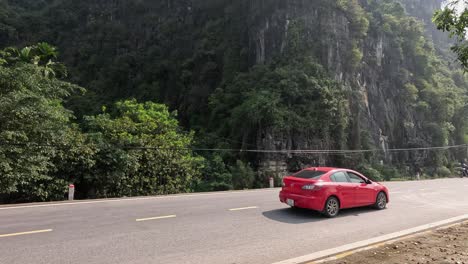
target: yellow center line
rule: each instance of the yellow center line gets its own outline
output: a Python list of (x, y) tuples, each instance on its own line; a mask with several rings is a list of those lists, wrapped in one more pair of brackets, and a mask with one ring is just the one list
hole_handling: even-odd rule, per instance
[(229, 209), (229, 211), (237, 211), (242, 210), (255, 209), (259, 207), (256, 206), (253, 206), (249, 207), (237, 208)]
[(9, 237), (25, 235), (34, 234), (49, 232), (54, 231), (51, 229), (46, 229), (44, 230), (40, 230), (24, 232), (15, 233), (7, 234), (0, 235), (0, 238)]
[(169, 215), (165, 216), (153, 217), (146, 218), (136, 219), (137, 222), (145, 221), (154, 220), (165, 219), (170, 218), (174, 218), (177, 216), (175, 215)]

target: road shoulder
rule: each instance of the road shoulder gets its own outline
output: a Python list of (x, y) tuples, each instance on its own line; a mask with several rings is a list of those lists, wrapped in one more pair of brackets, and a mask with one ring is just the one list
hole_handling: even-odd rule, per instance
[(367, 249), (380, 246), (383, 244), (401, 240), (407, 238), (411, 235), (419, 234), (430, 230), (457, 223), (463, 222), (468, 220), (468, 213), (460, 216), (428, 224), (381, 236), (357, 242), (338, 247), (317, 252), (311, 254), (274, 263), (275, 264), (291, 264), (314, 263), (324, 262), (326, 260), (332, 260), (332, 258), (342, 258)]
[(338, 255), (331, 258), (310, 263), (336, 264), (359, 263), (365, 264), (378, 263), (384, 264), (403, 263), (454, 263), (459, 264), (468, 263), (468, 220), (464, 222), (428, 231), (400, 239), (396, 241), (391, 241), (352, 253)]

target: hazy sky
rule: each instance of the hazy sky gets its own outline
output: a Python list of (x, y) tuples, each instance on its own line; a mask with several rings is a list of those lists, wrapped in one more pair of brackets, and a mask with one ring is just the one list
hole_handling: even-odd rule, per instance
[(444, 6), (450, 3), (454, 4), (459, 12), (463, 11), (468, 5), (468, 0), (448, 0), (442, 5)]

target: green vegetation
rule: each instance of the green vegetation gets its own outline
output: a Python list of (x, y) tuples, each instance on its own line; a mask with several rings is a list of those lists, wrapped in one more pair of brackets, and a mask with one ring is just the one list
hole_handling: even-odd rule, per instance
[(183, 192), (190, 192), (193, 188), (193, 183), (199, 177), (202, 164), (202, 159), (193, 156), (191, 149), (193, 141), (193, 134), (184, 134), (179, 131), (178, 123), (174, 116), (170, 114), (166, 106), (149, 102), (140, 105), (136, 100), (116, 102), (114, 114), (104, 113), (96, 116), (86, 117), (83, 125), (91, 144), (95, 147), (94, 164), (90, 171), (76, 170), (80, 174), (76, 180), (78, 187), (92, 191), (99, 197), (109, 197), (130, 196), (154, 194), (167, 194)]
[[(55, 159), (59, 162), (65, 154), (63, 149), (51, 149), (45, 145), (52, 145), (65, 146), (69, 144), (75, 129), (70, 123), (72, 114), (62, 106), (63, 99), (79, 88), (66, 82), (61, 81), (55, 78), (49, 62), (49, 54), (42, 53), (38, 46), (24, 48), (23, 50), (7, 49), (0, 52), (0, 176), (0, 194), (13, 194), (20, 199), (40, 200), (45, 199), (58, 199), (57, 195), (64, 194), (67, 184), (62, 176), (55, 177), (64, 164), (51, 162)], [(43, 147), (35, 145), (44, 145)]]
[(64, 100), (73, 93), (84, 89), (57, 78), (59, 69), (63, 75), (65, 69), (52, 61), (55, 57), (55, 49), (43, 43), (36, 45), (18, 50), (9, 48), (0, 52), (0, 125), (0, 193), (4, 201), (38, 201), (63, 199), (68, 183), (76, 183), (79, 197), (115, 197), (122, 196), (190, 192), (200, 175), (204, 160), (192, 154), (193, 133), (186, 134), (181, 131), (175, 116), (166, 106), (150, 102), (141, 104), (134, 100), (117, 102), (112, 113), (105, 113), (95, 116), (86, 116), (81, 124), (83, 131), (73, 122), (74, 118), (71, 112), (63, 107)]
[[(424, 35), (424, 30), (420, 22), (413, 18), (405, 15), (404, 10), (399, 4), (386, 0), (379, 3), (375, 2), (372, 9), (378, 11), (373, 13), (373, 19), (379, 22), (371, 24), (380, 24), (383, 30), (386, 30), (386, 34), (395, 52), (388, 55), (390, 60), (399, 60), (404, 58), (405, 62), (398, 72), (392, 73), (399, 79), (394, 82), (396, 87), (401, 87), (400, 100), (406, 102), (408, 110), (415, 113), (413, 117), (407, 116), (408, 120), (404, 120), (407, 127), (417, 125), (421, 126), (423, 130), (419, 138), (414, 138), (419, 141), (423, 139), (422, 134), (429, 138), (430, 146), (444, 146), (458, 144), (465, 144), (464, 135), (468, 133), (466, 129), (467, 118), (459, 118), (467, 111), (467, 91), (466, 80), (463, 76), (457, 81), (460, 69), (450, 69), (447, 61), (443, 61), (436, 53), (432, 44)], [(439, 152), (431, 153), (430, 162), (434, 165), (447, 164), (447, 153)], [(373, 30), (380, 30), (378, 27)]]
[[(67, 183), (75, 182), (78, 198), (106, 197), (266, 187), (270, 176), (279, 182), (279, 175), (317, 162), (360, 169), (372, 179), (381, 180), (413, 176), (415, 167), (423, 167), (428, 175), (446, 176), (453, 171), (452, 162), (465, 156), (467, 151), (442, 151), (384, 152), (381, 140), (385, 139), (388, 148), (406, 148), (468, 144), (468, 81), (459, 67), (451, 62), (426, 35), (424, 25), (417, 19), (408, 15), (398, 0), (340, 0), (290, 1), (271, 0), (268, 5), (262, 1), (240, 0), (194, 1), (188, 6), (182, 2), (152, 1), (148, 0), (99, 2), (64, 0), (0, 0), (0, 113), (0, 201), (54, 200), (63, 198)], [(293, 149), (337, 149), (344, 150), (377, 149), (381, 150), (356, 155), (294, 154), (286, 152)], [(437, 13), (435, 20), (440, 28), (460, 35), (464, 17), (457, 20), (446, 10)], [(247, 151), (252, 149), (283, 151), (279, 154)]]
[(452, 51), (456, 53), (459, 61), (462, 65), (466, 71), (468, 68), (468, 43), (466, 39), (467, 34), (468, 22), (468, 10), (465, 6), (466, 4), (464, 1), (456, 0), (455, 1), (451, 1), (446, 5), (444, 9), (436, 11), (433, 19), (438, 29), (444, 31), (449, 32), (450, 36), (456, 38), (456, 43), (451, 47)]
[(280, 63), (267, 66), (257, 66), (247, 73), (242, 73), (235, 77), (231, 83), (216, 90), (211, 99), (210, 104), (213, 108), (212, 115), (213, 121), (224, 125), (218, 127), (218, 135), (242, 142), (241, 147), (255, 144), (255, 136), (260, 130), (264, 133), (272, 133), (279, 131), (292, 134), (306, 131), (324, 138), (328, 142), (333, 142), (330, 147), (340, 148), (346, 144), (344, 133), (347, 123), (347, 101), (342, 90), (339, 85), (328, 77), (320, 66), (315, 63), (310, 57), (299, 60), (290, 60), (285, 66)]

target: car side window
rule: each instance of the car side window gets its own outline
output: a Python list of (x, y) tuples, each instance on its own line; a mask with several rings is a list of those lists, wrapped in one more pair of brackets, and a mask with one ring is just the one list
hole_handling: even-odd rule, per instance
[(330, 175), (330, 179), (334, 182), (349, 182), (347, 175), (343, 172), (338, 172), (334, 173), (331, 177)]
[(347, 172), (348, 175), (352, 183), (360, 183), (364, 182), (364, 179), (357, 175), (351, 172)]

